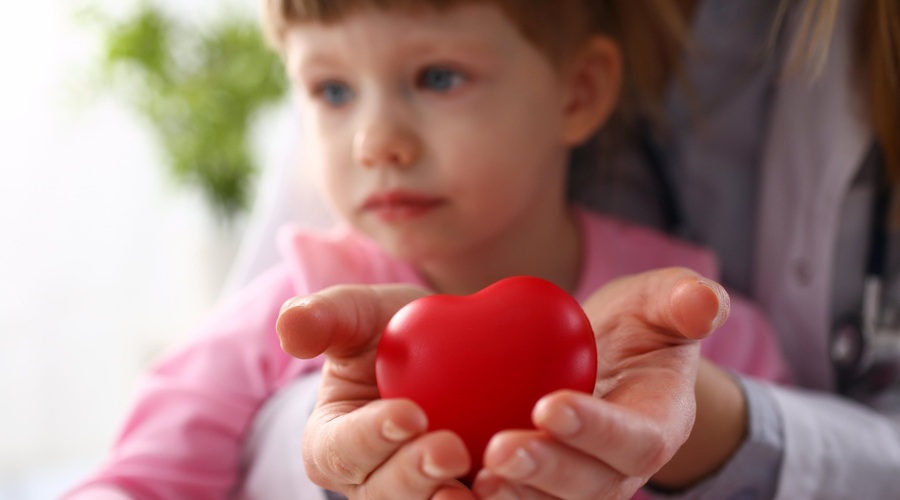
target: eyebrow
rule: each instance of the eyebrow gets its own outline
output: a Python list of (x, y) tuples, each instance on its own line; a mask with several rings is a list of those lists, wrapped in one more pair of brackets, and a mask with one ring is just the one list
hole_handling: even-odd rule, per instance
[(286, 66), (288, 76), (292, 78), (299, 78), (307, 71), (307, 68), (321, 66), (328, 66), (336, 64), (332, 58), (325, 54), (319, 53), (315, 53), (308, 57), (303, 57), (295, 55), (287, 59)]
[[(407, 38), (398, 47), (396, 52), (400, 52), (400, 59), (412, 59), (431, 56), (452, 58), (460, 57), (477, 65), (499, 64), (503, 60), (502, 51), (496, 49), (489, 44), (485, 44), (476, 38), (468, 38), (462, 37), (451, 40), (438, 40), (436, 36), (417, 36), (413, 34), (411, 38)], [(309, 67), (323, 67), (339, 65), (338, 58), (324, 49), (315, 49), (302, 55), (295, 54), (286, 61), (288, 72), (291, 77), (301, 77)], [(395, 52), (389, 57), (397, 57)]]
[(437, 41), (428, 39), (419, 40), (415, 40), (406, 44), (404, 48), (409, 50), (413, 55), (423, 55), (435, 53), (461, 53), (467, 56), (478, 58), (490, 58), (494, 59), (498, 56), (497, 51), (488, 45), (473, 39), (469, 40)]

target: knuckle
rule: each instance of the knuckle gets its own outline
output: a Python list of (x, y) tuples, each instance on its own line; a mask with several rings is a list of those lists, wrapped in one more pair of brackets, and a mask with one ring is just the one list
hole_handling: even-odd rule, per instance
[(365, 480), (366, 475), (340, 452), (337, 452), (343, 448), (327, 440), (316, 443), (310, 443), (304, 439), (303, 455), (304, 463), (308, 475), (313, 482), (327, 488), (336, 486), (353, 485), (359, 485)]
[(331, 475), (330, 472), (322, 467), (320, 461), (311, 455), (304, 454), (304, 466), (309, 479), (315, 484), (324, 488), (337, 491), (341, 490), (342, 482), (337, 478)]
[(344, 484), (359, 485), (364, 481), (366, 476), (343, 456), (340, 453), (330, 452), (326, 456), (326, 465), (325, 470), (330, 472), (331, 475), (341, 479)]

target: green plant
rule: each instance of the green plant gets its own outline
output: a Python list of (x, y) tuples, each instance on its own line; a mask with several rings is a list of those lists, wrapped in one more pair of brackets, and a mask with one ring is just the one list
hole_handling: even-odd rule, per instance
[(258, 170), (250, 150), (249, 132), (255, 116), (260, 109), (283, 98), (287, 90), (287, 82), (278, 56), (266, 46), (255, 19), (231, 11), (205, 26), (194, 26), (170, 16), (147, 1), (125, 20), (112, 20), (95, 10), (88, 16), (101, 31), (103, 51), (98, 74), (100, 87), (113, 90), (152, 125), (176, 180), (200, 188), (217, 213), (229, 219), (246, 208), (250, 201), (253, 181)]

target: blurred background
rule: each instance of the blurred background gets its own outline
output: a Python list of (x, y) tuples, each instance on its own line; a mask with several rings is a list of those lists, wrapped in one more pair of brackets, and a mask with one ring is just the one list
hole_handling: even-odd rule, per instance
[[(247, 80), (271, 54), (260, 55), (258, 31), (249, 38), (246, 26), (257, 27), (256, 0), (155, 0), (147, 3), (134, 0), (41, 0), (17, 3), (0, 20), (0, 274), (0, 499), (53, 499), (98, 462), (113, 439), (128, 404), (134, 382), (150, 360), (186, 337), (223, 294), (255, 272), (245, 255), (260, 250), (243, 242), (259, 223), (263, 192), (286, 180), (284, 172), (300, 163), (293, 139), (297, 131), (286, 86), (270, 73), (264, 79)], [(240, 65), (225, 64), (249, 46), (250, 54)], [(229, 77), (238, 82), (230, 87), (217, 79)]]

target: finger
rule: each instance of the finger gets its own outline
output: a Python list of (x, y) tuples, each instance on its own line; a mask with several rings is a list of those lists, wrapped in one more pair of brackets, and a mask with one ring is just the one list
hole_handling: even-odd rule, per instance
[[(549, 436), (531, 431), (515, 430), (497, 434), (489, 444), (485, 459), (485, 467), (492, 473), (508, 482), (507, 489), (513, 485), (525, 486), (543, 495), (529, 492), (529, 496), (551, 495), (556, 498), (570, 499), (583, 498), (601, 498), (614, 489), (616, 483), (621, 481), (622, 476), (603, 463), (578, 451), (553, 441)], [(527, 489), (518, 492), (523, 495)]]
[[(536, 434), (532, 431), (511, 431), (502, 437), (514, 452), (505, 462), (491, 465), (496, 469), (483, 469), (476, 479), (474, 490), (484, 500), (513, 498), (526, 499), (563, 499), (567, 500), (628, 499), (647, 481), (642, 478), (624, 476), (601, 462), (589, 458), (554, 441), (545, 435)], [(527, 469), (514, 470), (529, 461), (534, 461), (533, 472), (522, 474)]]
[(457, 482), (450, 483), (452, 484), (442, 486), (433, 496), (430, 500), (476, 500), (476, 495), (470, 490)]
[(483, 469), (477, 476), (473, 485), (473, 490), (478, 496), (479, 500), (505, 500), (509, 499), (528, 500), (556, 500), (563, 497), (549, 494), (522, 484), (508, 481), (501, 477), (494, 474), (487, 469)]
[(323, 353), (336, 357), (350, 356), (375, 346), (382, 331), (392, 316), (402, 307), (413, 300), (425, 295), (426, 291), (407, 285), (343, 285), (329, 288), (315, 294), (297, 297), (289, 300), (283, 306), (276, 323), (276, 328), (283, 350), (290, 355), (300, 358), (311, 358)]
[(466, 473), (470, 466), (470, 460), (464, 444), (459, 436), (449, 431), (443, 430), (426, 434), (403, 446), (368, 477), (365, 483), (359, 490), (361, 498), (401, 498), (405, 499), (432, 498), (439, 490), (443, 496), (458, 497), (465, 495), (463, 486), (454, 479)]
[(533, 412), (533, 420), (537, 428), (545, 431), (562, 444), (604, 463), (624, 476), (648, 477), (654, 473), (670, 459), (688, 436), (694, 416), (694, 407), (688, 402), (674, 401), (672, 405), (654, 405), (658, 414), (648, 413), (654, 409), (634, 411), (613, 403), (572, 391), (560, 391), (539, 400)]
[(695, 280), (689, 276), (680, 279), (673, 288), (668, 310), (676, 329), (688, 338), (693, 339), (703, 338), (724, 324), (730, 312), (730, 298), (726, 290), (720, 284), (702, 277)]
[(730, 309), (730, 301), (727, 293), (722, 286), (688, 269), (675, 267), (651, 271), (614, 280), (588, 298), (584, 306), (596, 331), (603, 331), (609, 328), (610, 322), (620, 322), (623, 315), (637, 318), (665, 331), (676, 332), (689, 339), (698, 339), (707, 335), (724, 322)]
[(464, 486), (458, 483), (454, 483), (441, 487), (430, 500), (475, 500), (476, 498), (475, 494), (470, 490)]
[(303, 436), (304, 459), (308, 473), (313, 481), (330, 489), (337, 489), (344, 485), (360, 484), (376, 469), (407, 442), (427, 430), (427, 418), (422, 410), (411, 401), (399, 399), (373, 401), (353, 411), (337, 417), (341, 410), (330, 405), (317, 408), (311, 417)]

